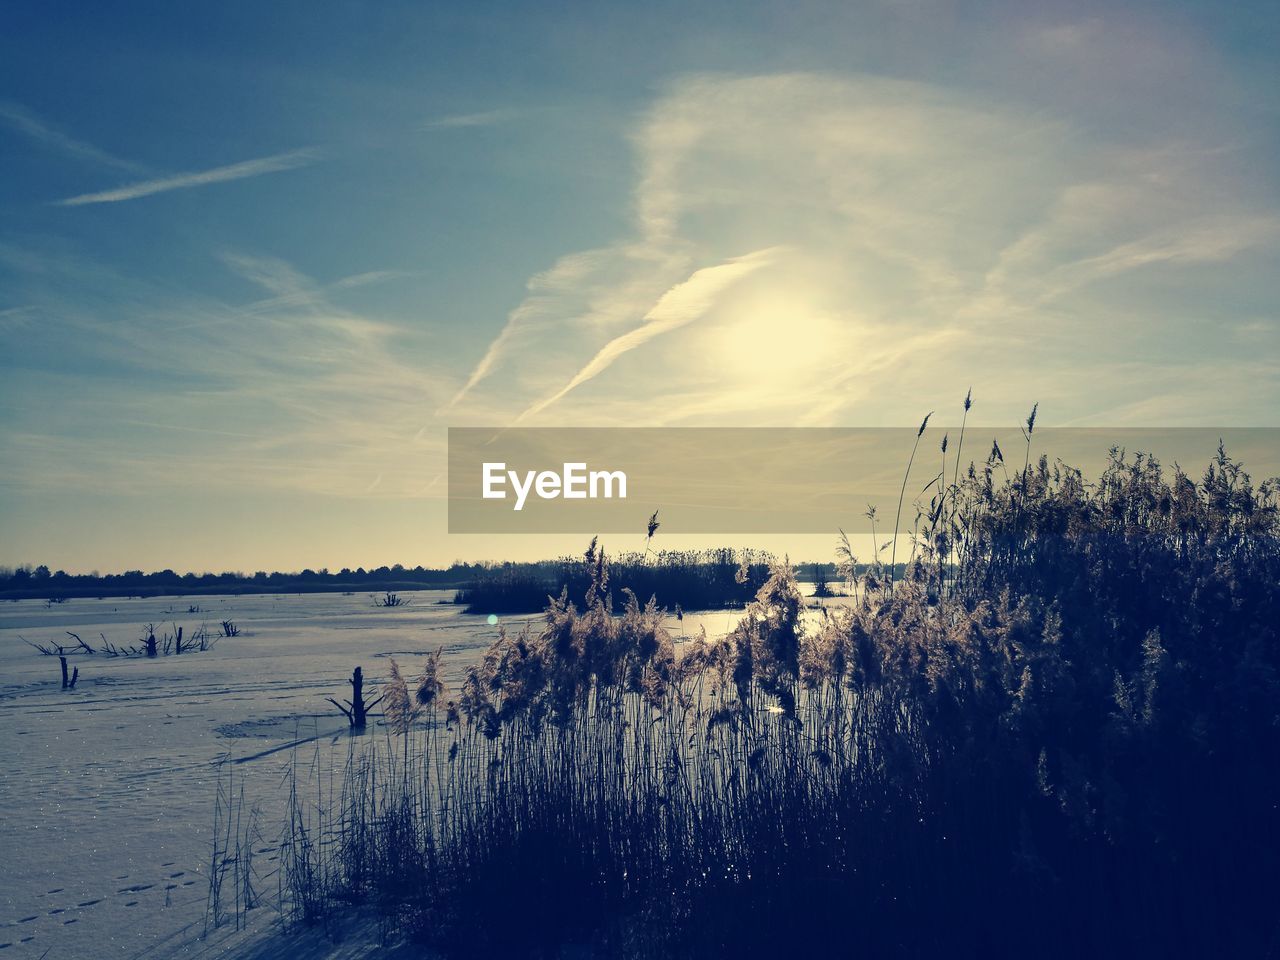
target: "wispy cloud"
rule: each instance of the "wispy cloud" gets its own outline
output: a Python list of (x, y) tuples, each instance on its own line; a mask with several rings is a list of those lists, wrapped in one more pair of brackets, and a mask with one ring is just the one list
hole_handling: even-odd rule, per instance
[(32, 307), (25, 306), (12, 307), (0, 309), (0, 333), (15, 331), (29, 324), (35, 311)]
[(170, 191), (191, 188), (260, 176), (266, 174), (290, 170), (312, 164), (320, 158), (319, 150), (304, 149), (250, 160), (206, 170), (179, 174), (129, 184), (110, 190), (79, 195), (58, 201), (59, 206), (74, 206), (125, 201)]
[(623, 355), (662, 335), (679, 328), (705, 315), (724, 291), (742, 278), (770, 263), (775, 253), (773, 249), (765, 249), (696, 271), (686, 280), (668, 290), (644, 317), (641, 325), (610, 341), (558, 391), (530, 407), (517, 418), (517, 422), (539, 413), (566, 396), (569, 392), (599, 375)]
[[(317, 280), (287, 261), (241, 252), (222, 255), (224, 265), (270, 297), (245, 301), (175, 293), (170, 285), (47, 257), (11, 278), (24, 303), (50, 321), (32, 326), (12, 349), (39, 353), (58, 341), (91, 360), (94, 373), (17, 368), (0, 396), (47, 399), (7, 409), (0, 444), (13, 455), (0, 458), (0, 487), (31, 489), (47, 480), (59, 462), (58, 487), (99, 493), (146, 491), (159, 482), (194, 491), (296, 492), (371, 499), (424, 496), (425, 481), (440, 470), (442, 435), (414, 436), (424, 414), (444, 401), (446, 359), (430, 348), (427, 332), (352, 306), (364, 287)], [(162, 478), (175, 461), (184, 464), (180, 480)], [(334, 303), (333, 290), (341, 289), (344, 304)], [(28, 259), (38, 261), (39, 242)]]
[(444, 116), (424, 123), (424, 129), (446, 129), (491, 126), (505, 122), (514, 115), (512, 111), (505, 109), (496, 109), (486, 111)]
[(0, 101), (0, 121), (37, 143), (76, 158), (116, 168), (137, 174), (144, 174), (148, 172), (145, 166), (116, 156), (91, 144), (74, 138), (39, 118), (20, 105), (7, 101)]
[(524, 328), (547, 319), (558, 319), (564, 316), (564, 297), (578, 288), (594, 270), (601, 259), (601, 254), (590, 252), (562, 257), (551, 269), (530, 277), (526, 285), (528, 295), (522, 303), (509, 314), (502, 329), (490, 344), (461, 387), (441, 412), (446, 412), (456, 406), (483, 380), (488, 377), (505, 353), (509, 345), (515, 342)]
[(349, 289), (401, 278), (408, 276), (405, 271), (383, 270), (369, 271), (340, 278), (331, 285), (336, 289)]
[[(1235, 338), (1212, 337), (1203, 324), (1208, 311), (1230, 327), (1234, 284), (1257, 285), (1257, 263), (1276, 253), (1280, 216), (1263, 183), (1250, 172), (1242, 130), (1212, 128), (1212, 136), (1157, 136), (1134, 125), (1088, 130), (1064, 114), (927, 84), (869, 76), (800, 73), (754, 76), (697, 75), (674, 82), (629, 131), (637, 157), (630, 232), (608, 245), (563, 255), (535, 278), (440, 414), (489, 423), (538, 418), (583, 425), (632, 422), (905, 423), (916, 397), (983, 381), (987, 416), (1013, 415), (1031, 398), (1052, 399), (1065, 419), (1090, 406), (1078, 392), (1088, 381), (1114, 410), (1141, 411), (1125, 399), (1139, 389), (1133, 382), (1097, 383), (1091, 372), (1139, 349), (1170, 354), (1151, 358), (1154, 370), (1177, 376), (1172, 356), (1189, 350), (1244, 364)], [(663, 321), (663, 296), (728, 265), (734, 252), (755, 247), (780, 250), (738, 290), (700, 304), (697, 323)], [(578, 393), (578, 386), (607, 376), (610, 389)], [(652, 361), (616, 364), (623, 354), (643, 349)], [(1255, 380), (1255, 404), (1273, 391), (1273, 381)]]
[[(169, 191), (192, 188), (290, 170), (309, 165), (320, 159), (320, 151), (309, 148), (277, 154), (205, 170), (153, 177), (108, 190), (78, 195), (57, 201), (58, 206), (75, 206), (126, 201)], [(153, 173), (149, 167), (114, 155), (94, 145), (75, 138), (48, 123), (17, 103), (0, 100), (0, 122), (37, 143), (75, 158), (141, 175)], [(462, 122), (467, 118), (453, 118)]]

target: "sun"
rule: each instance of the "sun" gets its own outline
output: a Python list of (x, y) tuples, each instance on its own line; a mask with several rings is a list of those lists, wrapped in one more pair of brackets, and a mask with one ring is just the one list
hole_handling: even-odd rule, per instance
[(841, 327), (837, 321), (799, 298), (778, 293), (740, 302), (719, 322), (707, 330), (703, 346), (728, 386), (769, 391), (812, 388), (833, 366), (833, 358), (840, 351)]

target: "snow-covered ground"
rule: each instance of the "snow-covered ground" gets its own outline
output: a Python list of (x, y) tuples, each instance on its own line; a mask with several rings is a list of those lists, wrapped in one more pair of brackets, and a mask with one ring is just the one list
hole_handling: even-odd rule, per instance
[[(291, 763), (325, 764), (345, 750), (346, 721), (324, 698), (348, 696), (352, 667), (361, 665), (372, 689), (386, 677), (389, 657), (395, 657), (408, 677), (416, 674), (426, 653), (443, 647), (446, 680), (455, 691), (463, 672), (498, 634), (484, 616), (464, 615), (443, 590), (402, 594), (408, 605), (382, 609), (369, 593), (80, 600), (50, 606), (38, 601), (0, 602), (0, 956), (76, 960), (185, 956), (301, 956), (286, 944), (273, 948), (261, 909), (253, 944), (224, 930), (202, 944), (194, 941), (203, 933), (216, 791), (220, 783), (260, 808), (266, 835), (258, 860), (263, 885), (274, 891), (272, 840), (285, 797), (281, 782)], [(75, 690), (61, 690), (57, 657), (43, 656), (25, 642), (74, 645), (68, 630), (92, 644), (135, 645), (150, 622), (158, 635), (182, 625), (187, 638), (204, 623), (214, 635), (223, 619), (234, 620), (242, 632), (202, 652), (153, 659), (81, 654), (67, 658), (81, 673)], [(733, 627), (737, 613), (686, 614), (683, 624), (669, 623), (673, 633), (693, 635), (702, 623), (713, 638)], [(509, 628), (535, 618), (508, 618)]]

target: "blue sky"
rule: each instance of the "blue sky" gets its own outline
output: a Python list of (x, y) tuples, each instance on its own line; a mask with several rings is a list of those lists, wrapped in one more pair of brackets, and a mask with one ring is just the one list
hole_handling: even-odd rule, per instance
[(1265, 5), (876, 3), (766, 4), (9, 4), (0, 15), (0, 563), (39, 562), (69, 569), (283, 569), (559, 553), (576, 543), (447, 537), (444, 521), (444, 438), (447, 425), (908, 424), (975, 389), (981, 423), (1013, 423), (1036, 400), (1051, 425), (1276, 425), (1280, 190), (1278, 18)]

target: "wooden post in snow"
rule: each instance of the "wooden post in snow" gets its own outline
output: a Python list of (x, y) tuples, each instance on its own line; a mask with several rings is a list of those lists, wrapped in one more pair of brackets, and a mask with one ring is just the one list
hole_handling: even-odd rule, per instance
[(326, 698), (347, 717), (351, 731), (364, 731), (366, 724), (368, 711), (381, 702), (381, 697), (367, 704), (364, 699), (363, 684), (364, 680), (361, 666), (356, 666), (349, 681), (352, 688), (352, 696), (345, 706), (332, 698)]

